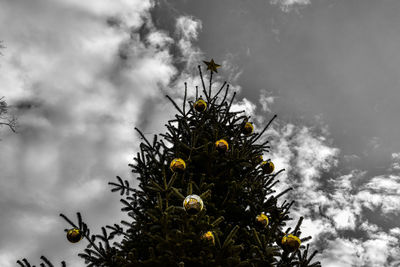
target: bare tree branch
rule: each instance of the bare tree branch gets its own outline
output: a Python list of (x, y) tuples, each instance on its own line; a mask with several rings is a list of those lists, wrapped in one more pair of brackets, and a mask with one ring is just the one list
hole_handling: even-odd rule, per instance
[[(9, 127), (15, 134), (17, 126), (17, 121), (15, 117), (8, 114), (9, 108), (9, 107), (4, 99), (4, 96), (0, 98), (0, 126), (4, 125)], [(0, 44), (1, 46), (1, 42)]]

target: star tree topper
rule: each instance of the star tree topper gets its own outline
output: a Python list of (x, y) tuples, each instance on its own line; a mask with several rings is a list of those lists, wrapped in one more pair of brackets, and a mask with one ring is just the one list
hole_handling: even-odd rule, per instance
[(221, 65), (216, 64), (212, 58), (210, 62), (204, 61), (203, 61), (207, 66), (207, 70), (211, 70), (211, 74), (214, 70), (217, 74), (217, 68), (221, 66)]

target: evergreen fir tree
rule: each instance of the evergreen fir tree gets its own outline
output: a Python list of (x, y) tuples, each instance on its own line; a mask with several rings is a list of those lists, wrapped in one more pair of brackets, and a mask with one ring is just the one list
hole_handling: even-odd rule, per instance
[[(269, 151), (268, 141), (260, 144), (255, 144), (274, 119), (276, 114), (261, 131), (255, 133), (249, 117), (230, 111), (236, 92), (228, 103), (226, 99), (229, 87), (225, 82), (215, 95), (211, 96), (212, 76), (218, 66), (212, 60), (206, 63), (210, 73), (210, 83), (208, 93), (205, 86), (200, 66), (198, 66), (203, 88), (204, 100), (196, 88), (196, 101), (188, 101), (190, 109), (186, 109), (187, 86), (185, 82), (184, 102), (182, 109), (167, 94), (166, 96), (179, 112), (173, 120), (168, 121), (166, 134), (159, 134), (173, 146), (169, 147), (155, 135), (152, 144), (148, 141), (140, 130), (135, 128), (144, 140), (140, 145), (140, 151), (134, 159), (137, 164), (130, 164), (133, 173), (139, 174), (139, 188), (135, 189), (129, 186), (129, 182), (117, 176), (119, 183), (110, 182), (114, 187), (111, 191), (120, 191), (121, 196), (127, 194), (121, 201), (125, 205), (122, 209), (132, 218), (132, 222), (120, 221), (128, 229), (123, 229), (119, 224), (105, 227), (112, 230), (109, 235), (103, 226), (103, 235), (91, 235), (79, 212), (77, 213), (78, 223), (74, 224), (65, 215), (59, 214), (72, 225), (74, 229), (65, 229), (69, 241), (75, 243), (86, 237), (89, 243), (84, 252), (77, 255), (85, 259), (86, 266), (119, 266), (123, 267), (146, 266), (177, 266), (181, 267), (212, 266), (287, 266), (312, 267), (321, 266), (320, 262), (310, 263), (317, 251), (309, 255), (309, 246), (302, 245), (312, 237), (301, 238), (300, 228), (303, 218), (302, 216), (294, 229), (288, 228), (284, 230), (287, 221), (291, 220), (289, 210), (295, 201), (279, 203), (276, 201), (292, 188), (274, 195), (275, 177), (285, 169), (274, 172), (274, 166), (271, 159), (263, 161), (262, 154)], [(121, 243), (114, 242), (112, 247), (109, 242), (116, 234), (125, 236)], [(220, 104), (216, 103), (219, 95), (226, 85), (225, 93)], [(21, 266), (31, 266), (27, 260), (17, 261)], [(45, 256), (40, 257), (49, 266), (53, 266)], [(102, 243), (95, 244), (96, 238), (101, 239)]]

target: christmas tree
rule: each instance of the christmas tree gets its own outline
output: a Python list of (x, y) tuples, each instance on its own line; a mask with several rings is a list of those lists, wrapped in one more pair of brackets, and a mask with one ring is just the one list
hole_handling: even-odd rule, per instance
[[(128, 181), (117, 176), (119, 183), (108, 183), (114, 187), (111, 191), (120, 191), (121, 196), (126, 195), (121, 201), (124, 205), (122, 209), (132, 218), (132, 222), (120, 221), (128, 228), (124, 229), (121, 225), (106, 226), (111, 232), (102, 227), (103, 235), (90, 235), (90, 231), (78, 211), (76, 225), (64, 215), (60, 214), (73, 228), (65, 230), (69, 241), (74, 244), (85, 238), (89, 243), (84, 252), (77, 255), (85, 259), (86, 266), (119, 266), (123, 267), (138, 266), (271, 266), (321, 266), (320, 262), (310, 263), (317, 251), (309, 255), (309, 245), (303, 246), (311, 237), (302, 238), (300, 228), (303, 218), (300, 217), (295, 227), (284, 229), (287, 221), (291, 220), (289, 210), (295, 201), (279, 203), (276, 201), (292, 188), (276, 194), (273, 189), (276, 176), (285, 169), (275, 171), (272, 159), (263, 160), (263, 154), (269, 151), (268, 141), (260, 144), (255, 144), (276, 117), (276, 114), (260, 132), (255, 132), (249, 117), (230, 110), (236, 91), (228, 103), (226, 99), (229, 87), (225, 82), (213, 97), (211, 90), (213, 72), (217, 72), (218, 65), (212, 60), (210, 62), (204, 61), (210, 71), (210, 84), (207, 92), (200, 66), (198, 67), (204, 93), (199, 98), (197, 86), (195, 101), (187, 101), (187, 87), (186, 83), (182, 109), (166, 94), (179, 113), (165, 125), (169, 131), (165, 134), (159, 134), (172, 146), (169, 147), (155, 135), (152, 144), (148, 141), (140, 130), (135, 128), (144, 140), (140, 145), (140, 151), (134, 159), (137, 164), (130, 164), (133, 173), (139, 174), (139, 188), (131, 188)], [(124, 235), (121, 243), (114, 242), (112, 247), (109, 242), (116, 235)], [(225, 95), (217, 105), (218, 96), (225, 87)], [(27, 260), (17, 261), (21, 266), (31, 266)], [(42, 255), (41, 259), (49, 266), (53, 266), (47, 258)], [(102, 241), (95, 245), (96, 237)], [(190, 105), (187, 111), (186, 102)]]

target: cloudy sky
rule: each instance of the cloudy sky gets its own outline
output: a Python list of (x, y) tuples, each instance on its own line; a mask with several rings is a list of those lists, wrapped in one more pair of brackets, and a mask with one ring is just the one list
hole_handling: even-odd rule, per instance
[(135, 185), (135, 178), (127, 165), (132, 162), (141, 141), (133, 127), (138, 127), (149, 137), (166, 131), (164, 124), (177, 113), (164, 94), (182, 103), (184, 82), (188, 83), (188, 99), (193, 99), (196, 85), (201, 86), (196, 66), (211, 58), (222, 65), (214, 79), (214, 89), (226, 80), (238, 95), (233, 110), (244, 110), (252, 117), (256, 130), (265, 126), (275, 113), (278, 117), (263, 138), (271, 140), (272, 152), (263, 156), (272, 159), (277, 169), (286, 169), (279, 177), (278, 192), (291, 186), (295, 189), (285, 197), (298, 200), (291, 213), (295, 220), (304, 215), (303, 236), (312, 235), (311, 247), (321, 252), (314, 258), (327, 267), (374, 266), (400, 266), (400, 227), (399, 223), (400, 191), (400, 121), (399, 88), (400, 2), (396, 0), (246, 0), (196, 1), (100, 0), (96, 1), (58, 0), (53, 1), (1, 0), (0, 5), (0, 38), (5, 46), (0, 57), (0, 97), (5, 96), (19, 122), (18, 134), (14, 134), (5, 127), (0, 128), (0, 267), (17, 266), (16, 261), (25, 257), (33, 264), (39, 265), (42, 254), (58, 266), (62, 259), (70, 266), (84, 266), (84, 260), (77, 256), (87, 246), (86, 242), (72, 244), (67, 241), (63, 229), (71, 227), (58, 213), (62, 213), (77, 223), (76, 212), (80, 212), (93, 233), (100, 233), (101, 227), (129, 219), (121, 210), (120, 194), (111, 192), (108, 183), (118, 175)]

